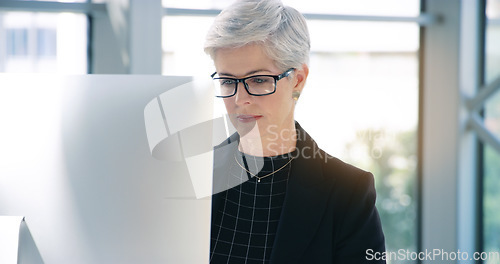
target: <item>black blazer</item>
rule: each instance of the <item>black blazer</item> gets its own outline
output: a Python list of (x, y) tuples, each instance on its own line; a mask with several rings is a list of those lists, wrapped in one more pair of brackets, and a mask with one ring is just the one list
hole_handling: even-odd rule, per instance
[[(298, 138), (297, 144), (298, 156), (292, 163), (286, 196), (275, 240), (270, 259), (270, 264), (317, 263), (340, 263), (344, 264), (367, 263), (385, 263), (385, 261), (366, 260), (373, 257), (373, 252), (385, 252), (384, 236), (375, 203), (376, 196), (373, 175), (341, 161), (329, 155), (320, 149), (311, 137), (296, 123)], [(222, 201), (223, 184), (228, 174), (228, 168), (238, 144), (238, 137), (237, 132), (214, 150), (214, 178), (213, 185), (215, 194), (212, 198), (212, 222), (215, 214)]]

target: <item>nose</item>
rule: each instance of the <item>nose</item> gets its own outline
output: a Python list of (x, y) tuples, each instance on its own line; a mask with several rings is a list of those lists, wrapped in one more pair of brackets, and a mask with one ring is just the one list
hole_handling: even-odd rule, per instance
[(252, 99), (252, 95), (250, 95), (247, 91), (244, 86), (245, 86), (241, 81), (238, 85), (236, 93), (234, 96), (235, 98), (235, 102), (237, 105), (241, 105), (250, 104)]

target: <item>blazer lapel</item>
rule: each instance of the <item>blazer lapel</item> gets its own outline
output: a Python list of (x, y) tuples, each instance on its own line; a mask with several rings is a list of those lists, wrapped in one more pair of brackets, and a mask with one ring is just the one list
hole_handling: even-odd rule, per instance
[(331, 185), (324, 184), (325, 179), (322, 170), (325, 157), (325, 152), (319, 152), (319, 148), (306, 132), (296, 123), (299, 140), (297, 141), (298, 157), (292, 163), (292, 169), (288, 185), (287, 193), (284, 204), (280, 222), (275, 239), (274, 247), (272, 251), (270, 263), (277, 264), (281, 263), (285, 264), (297, 263), (314, 236), (326, 209), (329, 193)]

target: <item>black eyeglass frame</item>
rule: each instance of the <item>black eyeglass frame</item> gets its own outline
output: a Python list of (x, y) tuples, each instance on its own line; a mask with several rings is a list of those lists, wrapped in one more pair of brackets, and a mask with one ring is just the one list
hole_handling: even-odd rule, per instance
[[(221, 98), (228, 98), (234, 96), (237, 92), (238, 87), (238, 83), (243, 83), (245, 89), (247, 93), (253, 96), (264, 96), (272, 94), (276, 92), (277, 82), (285, 77), (289, 76), (295, 69), (296, 68), (289, 68), (289, 69), (282, 73), (283, 74), (275, 75), (255, 75), (243, 78), (237, 79), (239, 78), (219, 77), (214, 78), (214, 77), (217, 73), (218, 72), (214, 72), (211, 76), (213, 80), (227, 79), (236, 81), (235, 82), (235, 86), (234, 93), (230, 95), (226, 95), (224, 96), (220, 95), (216, 95), (216, 97)], [(249, 91), (249, 88), (247, 82), (246, 84), (246, 80), (251, 78), (255, 78), (256, 77), (272, 77), (274, 80), (274, 87), (273, 91), (265, 94), (254, 94)]]

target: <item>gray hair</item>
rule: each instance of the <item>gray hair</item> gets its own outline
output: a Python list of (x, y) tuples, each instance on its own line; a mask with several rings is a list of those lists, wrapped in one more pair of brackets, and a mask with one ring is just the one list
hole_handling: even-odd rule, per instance
[(216, 18), (207, 35), (204, 50), (213, 60), (218, 49), (223, 48), (235, 48), (242, 47), (249, 44), (259, 44), (263, 46), (266, 54), (274, 61), (277, 67), (284, 71), (289, 68), (302, 68), (302, 64), (309, 62), (310, 42), (309, 34), (305, 18), (296, 9), (286, 6), (284, 6), (280, 0), (238, 0), (220, 13)]

